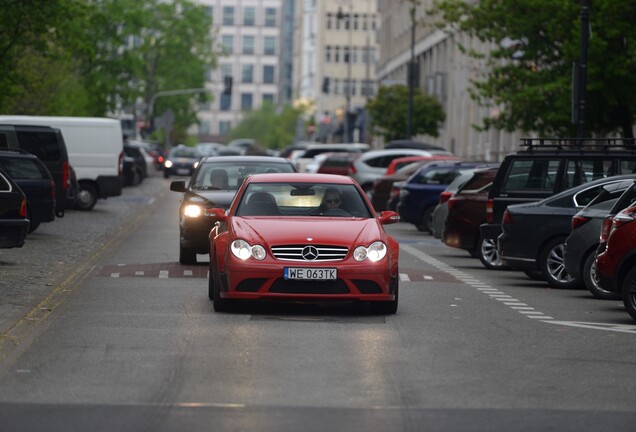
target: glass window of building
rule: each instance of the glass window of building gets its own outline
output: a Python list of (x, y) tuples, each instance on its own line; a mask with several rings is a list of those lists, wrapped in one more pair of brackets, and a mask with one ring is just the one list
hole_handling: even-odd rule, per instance
[(254, 54), (255, 37), (252, 35), (244, 35), (243, 38), (243, 48), (242, 53), (245, 54)]
[(222, 77), (229, 76), (233, 76), (233, 65), (230, 63), (223, 63), (225, 64), (221, 64), (221, 75)]
[(335, 48), (334, 46), (334, 61), (335, 63), (339, 63), (340, 61), (340, 47), (336, 46)]
[(274, 55), (276, 54), (276, 50), (277, 38), (273, 36), (268, 36), (264, 38), (264, 54), (267, 55)]
[(265, 8), (265, 15), (264, 26), (267, 27), (276, 27), (277, 25), (277, 12), (276, 8)]
[(211, 122), (203, 120), (205, 121), (201, 121), (199, 125), (199, 134), (202, 135), (209, 135), (210, 133), (210, 123)]
[(234, 25), (235, 21), (234, 15), (235, 13), (235, 8), (232, 6), (224, 6), (223, 9), (223, 20), (222, 18), (223, 25)]
[(272, 65), (264, 65), (263, 68), (263, 83), (271, 84), (274, 83), (275, 69), (276, 68)]
[(222, 93), (220, 99), (220, 105), (219, 107), (220, 111), (229, 111), (231, 108), (231, 95), (225, 94)]
[(333, 14), (331, 13), (327, 13), (326, 18), (326, 28), (327, 30), (331, 30), (333, 26)]
[(337, 95), (341, 93), (340, 86), (341, 80), (336, 78), (337, 79), (333, 79), (333, 92), (336, 96)]
[(224, 136), (228, 134), (231, 128), (231, 122), (229, 121), (221, 120), (223, 121), (219, 121), (219, 135)]
[(244, 64), (242, 66), (241, 81), (244, 83), (252, 83), (254, 79), (253, 77), (254, 67), (252, 64)]
[(205, 13), (209, 16), (211, 21), (213, 21), (213, 6), (204, 6)]
[(234, 40), (234, 36), (232, 35), (222, 35), (221, 39), (222, 43), (222, 47), (225, 54), (231, 54), (235, 51), (233, 50)]
[(246, 26), (254, 26), (255, 24), (255, 19), (256, 11), (255, 7), (245, 7), (243, 10), (243, 25)]
[(274, 104), (274, 94), (267, 93), (263, 93), (262, 97), (263, 103), (269, 103)]
[(330, 63), (332, 59), (332, 47), (330, 46), (326, 46), (325, 49), (325, 61), (326, 63)]
[(241, 93), (241, 110), (247, 111), (252, 109), (253, 105), (253, 94), (251, 93)]

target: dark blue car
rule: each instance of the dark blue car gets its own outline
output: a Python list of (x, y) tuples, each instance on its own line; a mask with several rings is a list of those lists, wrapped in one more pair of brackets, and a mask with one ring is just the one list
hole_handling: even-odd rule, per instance
[(412, 223), (421, 231), (432, 233), (433, 211), (438, 203), (440, 195), (453, 180), (462, 173), (467, 172), (483, 164), (472, 162), (442, 161), (436, 161), (423, 166), (404, 182), (393, 185), (400, 188), (399, 200), (396, 208), (402, 221)]

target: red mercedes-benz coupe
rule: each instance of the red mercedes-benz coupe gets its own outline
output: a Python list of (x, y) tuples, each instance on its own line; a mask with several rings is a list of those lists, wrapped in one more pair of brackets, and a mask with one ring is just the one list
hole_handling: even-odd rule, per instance
[(210, 234), (210, 260), (209, 297), (214, 303), (214, 311), (226, 311), (234, 299), (251, 300), (269, 300), (321, 302), (328, 301), (367, 301), (378, 313), (395, 314), (398, 306), (398, 269), (399, 243), (385, 232), (383, 225), (400, 221), (396, 212), (386, 211), (377, 215), (360, 186), (349, 177), (325, 174), (256, 174), (247, 177), (228, 210), (213, 209), (220, 221)]

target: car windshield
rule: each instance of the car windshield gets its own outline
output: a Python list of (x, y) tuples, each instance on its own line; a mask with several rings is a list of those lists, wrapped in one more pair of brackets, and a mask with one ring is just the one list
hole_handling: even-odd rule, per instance
[(277, 216), (338, 217), (371, 218), (372, 214), (355, 185), (348, 185), (320, 183), (316, 184), (302, 183), (295, 184), (277, 183), (253, 183), (248, 185), (243, 195), (236, 211), (236, 216)]
[(271, 162), (220, 162), (208, 162), (201, 165), (192, 180), (191, 188), (194, 190), (236, 190), (240, 187), (247, 176), (252, 174), (269, 173), (290, 173), (295, 171), (292, 164)]
[(180, 149), (174, 149), (170, 152), (170, 156), (174, 158), (197, 158), (197, 159), (201, 157), (200, 153), (194, 149), (182, 148), (178, 148)]

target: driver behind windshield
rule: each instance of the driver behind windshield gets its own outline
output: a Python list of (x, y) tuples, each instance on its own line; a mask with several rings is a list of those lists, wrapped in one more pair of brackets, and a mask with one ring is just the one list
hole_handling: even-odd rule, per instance
[(339, 209), (342, 201), (341, 192), (336, 188), (330, 187), (326, 189), (319, 207), (318, 210), (321, 213), (328, 211), (328, 210)]

